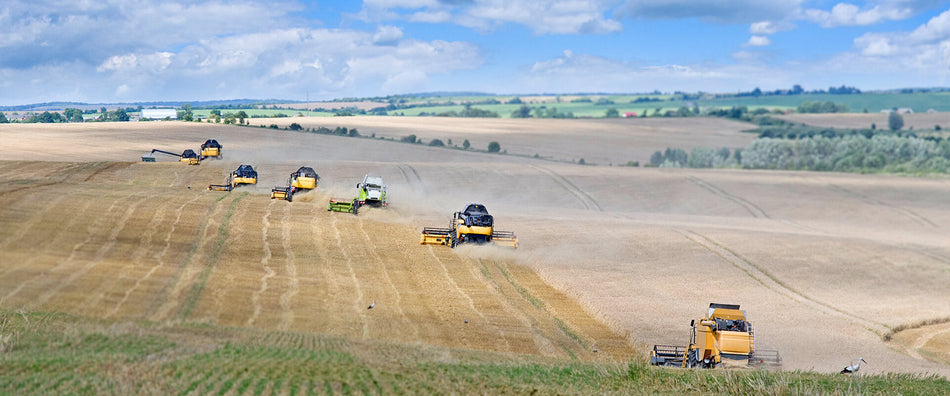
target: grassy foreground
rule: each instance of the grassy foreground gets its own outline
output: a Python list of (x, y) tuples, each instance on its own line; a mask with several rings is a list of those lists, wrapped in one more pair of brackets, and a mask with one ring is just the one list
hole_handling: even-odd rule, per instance
[(197, 324), (158, 325), (150, 323), (106, 322), (60, 314), (0, 311), (0, 394), (392, 394), (659, 394), (950, 394), (950, 382), (940, 377), (902, 374), (875, 376), (846, 376), (805, 372), (731, 371), (702, 371), (655, 368), (641, 361), (623, 363), (556, 360), (540, 357), (391, 343), (303, 333), (278, 332)]

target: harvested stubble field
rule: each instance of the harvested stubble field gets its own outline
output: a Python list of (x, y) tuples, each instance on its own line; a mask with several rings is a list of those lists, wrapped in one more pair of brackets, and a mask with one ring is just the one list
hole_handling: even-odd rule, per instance
[[(803, 172), (653, 169), (575, 165), (382, 141), (195, 123), (138, 123), (0, 126), (0, 309), (10, 312), (61, 312), (111, 328), (131, 325), (137, 333), (198, 333), (209, 339), (289, 337), (306, 341), (366, 345), (381, 365), (418, 348), (427, 362), (514, 359), (527, 355), (547, 359), (624, 361), (645, 353), (643, 345), (686, 342), (688, 321), (702, 314), (709, 302), (740, 303), (756, 324), (757, 347), (780, 350), (786, 368), (834, 372), (862, 355), (869, 363), (862, 373), (906, 372), (950, 375), (945, 318), (950, 317), (950, 183), (947, 179)], [(423, 247), (417, 241), (423, 225), (441, 226), (467, 202), (483, 202), (496, 217), (497, 228), (518, 233), (521, 249)], [(352, 196), (355, 183), (367, 172), (381, 174), (390, 186), (391, 208), (362, 210), (359, 216), (325, 211), (329, 196)], [(190, 166), (175, 162), (141, 163), (137, 158), (155, 147), (175, 152), (197, 146), (209, 137), (224, 144), (224, 158)], [(321, 176), (320, 187), (289, 202), (269, 199), (269, 191), (300, 165), (312, 166)], [(584, 131), (582, 137), (546, 135), (545, 144), (562, 153), (620, 150), (615, 140)], [(156, 359), (200, 367), (202, 354), (250, 353), (237, 346), (230, 350), (217, 341), (203, 347), (158, 348)], [(203, 191), (206, 184), (219, 183), (240, 163), (253, 164), (260, 174), (259, 184), (224, 193)], [(226, 385), (203, 377), (175, 382), (172, 391), (218, 392)], [(617, 123), (607, 134), (634, 142), (650, 128)], [(439, 129), (418, 118), (415, 126), (393, 122), (394, 136)], [(347, 117), (338, 121), (367, 134), (377, 120)], [(683, 123), (657, 134), (681, 136), (703, 128)], [(557, 131), (564, 125), (555, 120), (538, 120), (527, 129)], [(485, 131), (484, 138), (509, 146), (507, 130)], [(240, 381), (251, 377), (198, 370), (196, 375)], [(283, 384), (261, 383), (273, 393), (294, 393)], [(176, 345), (203, 344), (190, 335)], [(511, 142), (528, 145), (527, 131)], [(895, 327), (910, 327), (884, 340)], [(303, 124), (326, 120), (294, 119)]]

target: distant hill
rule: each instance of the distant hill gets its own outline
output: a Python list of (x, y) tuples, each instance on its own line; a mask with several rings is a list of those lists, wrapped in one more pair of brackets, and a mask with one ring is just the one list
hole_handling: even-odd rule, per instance
[(97, 109), (103, 107), (110, 109), (114, 109), (118, 107), (125, 108), (142, 106), (143, 108), (160, 107), (172, 107), (176, 108), (180, 107), (186, 103), (190, 104), (194, 107), (220, 107), (254, 105), (269, 105), (281, 103), (292, 103), (297, 101), (271, 99), (231, 99), (227, 100), (195, 101), (182, 100), (184, 101), (159, 101), (137, 102), (103, 103), (65, 102), (48, 102), (31, 104), (7, 106), (0, 106), (0, 111), (60, 111), (66, 108), (91, 109)]

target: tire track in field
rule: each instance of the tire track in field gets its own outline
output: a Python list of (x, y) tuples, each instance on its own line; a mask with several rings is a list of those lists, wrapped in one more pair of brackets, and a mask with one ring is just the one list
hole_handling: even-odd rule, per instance
[[(52, 200), (44, 204), (38, 212), (31, 212), (32, 214), (28, 221), (15, 227), (17, 232), (13, 235), (0, 243), (0, 250), (6, 250), (12, 245), (14, 241), (20, 241), (26, 233), (32, 229), (42, 220), (44, 216), (54, 208), (58, 207), (67, 194), (56, 193)], [(34, 189), (59, 183), (53, 182), (48, 183), (36, 184), (7, 191), (0, 192), (0, 196), (24, 189)], [(6, 204), (8, 209), (13, 205), (9, 200)], [(35, 196), (29, 196), (33, 199), (38, 200)]]
[(421, 178), (415, 168), (407, 164), (403, 163), (398, 165), (398, 169), (400, 170), (407, 182), (411, 186), (417, 186), (424, 191), (425, 190), (425, 186)]
[[(60, 262), (52, 268), (42, 272), (45, 274), (56, 271), (73, 261), (79, 252), (80, 248), (92, 242), (93, 237), (95, 234), (94, 229), (100, 227), (99, 224), (105, 220), (109, 216), (100, 216), (86, 227), (86, 238), (81, 242), (74, 244), (69, 255), (66, 259)], [(6, 295), (3, 300), (14, 296), (26, 286), (36, 283), (40, 283), (47, 284), (54, 281), (44, 278), (34, 277), (22, 283), (16, 288)], [(25, 267), (33, 261), (33, 257), (18, 267), (14, 267), (3, 273), (4, 277), (9, 272), (20, 267)], [(105, 212), (110, 214), (118, 204), (119, 200), (115, 200)], [(85, 212), (94, 200), (88, 200), (83, 212)], [(72, 218), (78, 220), (78, 216)], [(60, 228), (60, 230), (65, 230), (65, 228)], [(66, 234), (64, 231), (60, 235)]]
[[(72, 234), (65, 231), (71, 229), (81, 220), (81, 216), (70, 216), (68, 222), (62, 227), (57, 227), (57, 233), (49, 238), (48, 246), (60, 246), (59, 241), (65, 236)], [(0, 278), (6, 278), (12, 273), (22, 268), (31, 268), (34, 262), (40, 258), (42, 254), (38, 253), (19, 263), (19, 265), (12, 265), (0, 274)], [(0, 299), (0, 304), (19, 293), (25, 286), (31, 284), (30, 280), (20, 283), (18, 286), (9, 292)], [(86, 240), (75, 245), (71, 254), (66, 260), (74, 256), (79, 246), (91, 240), (91, 236), (87, 231), (87, 236)], [(85, 213), (95, 200), (86, 200), (85, 205), (76, 213)], [(31, 280), (38, 279), (34, 276)]]
[(918, 214), (910, 209), (895, 205), (857, 192), (834, 184), (827, 184), (828, 188), (832, 190), (857, 199), (870, 205), (883, 207), (892, 210), (918, 224), (935, 228), (940, 228), (938, 225), (927, 218)]
[(591, 195), (578, 187), (563, 176), (550, 169), (531, 164), (527, 165), (551, 177), (554, 182), (569, 192), (583, 205), (586, 210), (599, 211), (603, 211), (602, 207), (599, 204)]
[[(17, 187), (7, 190), (0, 191), (0, 197), (10, 194), (25, 190), (31, 190), (35, 189), (55, 185), (62, 183), (58, 181), (54, 181), (52, 182), (32, 183), (19, 187)], [(18, 182), (31, 182), (27, 179), (17, 179), (7, 182), (12, 184)]]
[(216, 222), (222, 210), (226, 212), (232, 210), (237, 203), (242, 199), (244, 195), (240, 195), (232, 200), (226, 210), (224, 205), (219, 205), (219, 201), (210, 203), (208, 208), (202, 215), (202, 223), (197, 227), (198, 231), (190, 250), (183, 257), (176, 270), (159, 293), (153, 300), (146, 316), (153, 321), (160, 321), (172, 319), (173, 311), (178, 309), (180, 315), (182, 310), (186, 309), (188, 295), (190, 291), (186, 289), (200, 274), (200, 265), (193, 265), (196, 256), (200, 256), (209, 244), (215, 243), (213, 231), (218, 230), (218, 239), (223, 245), (222, 237), (226, 238), (226, 228), (229, 217), (225, 217), (222, 221)]
[(885, 334), (888, 329), (884, 324), (868, 320), (862, 317), (840, 309), (831, 305), (815, 299), (798, 291), (783, 283), (776, 277), (761, 267), (728, 248), (695, 231), (675, 229), (678, 233), (716, 255), (726, 262), (743, 272), (753, 279), (767, 288), (798, 302), (803, 303), (831, 315), (841, 317), (866, 326), (878, 334)]
[(346, 251), (344, 247), (341, 234), (337, 224), (336, 216), (330, 216), (331, 220), (331, 227), (333, 230), (336, 243), (336, 248), (341, 252), (352, 282), (356, 291), (356, 297), (352, 300), (353, 306), (357, 313), (362, 324), (362, 337), (366, 339), (369, 335), (369, 330), (367, 318), (365, 310), (362, 305), (364, 297), (360, 284), (355, 272), (352, 259)]
[[(128, 278), (128, 275), (140, 267), (140, 263), (146, 253), (151, 251), (152, 240), (157, 228), (165, 216), (166, 206), (160, 204), (157, 210), (154, 211), (152, 217), (146, 226), (145, 231), (138, 240), (138, 242), (132, 250), (132, 254), (126, 263), (121, 268), (115, 278), (114, 283)], [(97, 311), (105, 307), (100, 307), (107, 293), (111, 292), (110, 285), (106, 286), (100, 286), (99, 291), (94, 298), (89, 298), (83, 303), (82, 307), (86, 307), (88, 314), (93, 315), (95, 311), (89, 312), (92, 308), (100, 308), (95, 310)], [(125, 290), (124, 297), (111, 308), (102, 318), (107, 318), (115, 314), (121, 304), (128, 296), (128, 289)], [(134, 283), (140, 283), (139, 279)]]
[(722, 189), (715, 185), (694, 176), (688, 176), (687, 178), (696, 185), (712, 193), (713, 194), (733, 202), (742, 207), (755, 218), (771, 218), (766, 212), (757, 205), (745, 199), (730, 193)]
[(299, 291), (299, 281), (296, 264), (291, 242), (292, 233), (291, 232), (291, 209), (295, 206), (289, 205), (284, 205), (285, 209), (281, 220), (282, 226), (282, 246), (285, 258), (285, 271), (287, 274), (289, 282), (289, 287), (279, 296), (279, 304), (282, 309), (278, 329), (287, 331), (293, 323), (294, 317), (293, 307), (291, 303), (294, 297)]
[[(479, 310), (475, 305), (473, 298), (461, 288), (449, 272), (444, 262), (436, 255), (432, 245), (427, 245), (427, 248), (430, 254), (440, 266), (446, 279), (455, 291), (466, 300), (471, 311), (472, 311), (485, 323), (494, 328), (496, 334), (503, 334), (502, 330), (491, 322), (484, 313)], [(506, 343), (506, 350), (510, 350), (511, 347), (506, 338), (502, 336), (502, 340)]]
[(111, 170), (123, 165), (129, 166), (132, 163), (110, 162), (105, 162), (107, 163), (98, 164), (95, 170), (88, 176), (82, 182), (88, 182), (104, 171)]
[[(557, 354), (558, 349), (555, 341), (544, 334), (538, 317), (531, 314), (532, 310), (539, 313), (543, 311), (535, 304), (517, 288), (521, 287), (510, 277), (510, 273), (494, 260), (488, 260), (504, 279), (504, 283), (491, 275), (492, 270), (483, 259), (478, 259), (479, 265), (486, 271), (489, 278), (484, 282), (490, 282), (492, 292), (498, 295), (504, 311), (508, 313), (510, 317), (514, 317), (524, 328), (528, 329), (535, 347), (534, 352), (526, 352), (553, 356)], [(511, 346), (506, 340), (508, 349), (514, 351)]]
[[(156, 263), (128, 289), (124, 292), (123, 296), (113, 309), (105, 315), (106, 319), (117, 313), (128, 300), (131, 295), (145, 282), (151, 278), (157, 271), (165, 267), (165, 263), (164, 258), (168, 252), (171, 246), (171, 238), (174, 234), (180, 222), (184, 208), (201, 198), (199, 194), (193, 198), (185, 202), (175, 210), (175, 218), (164, 238), (164, 245), (161, 251), (152, 255)], [(153, 219), (153, 223), (156, 218), (160, 218), (159, 223), (164, 216), (165, 206), (162, 206), (160, 212)], [(151, 235), (151, 229), (155, 228), (159, 225), (150, 223), (148, 235)], [(142, 249), (144, 254), (146, 250)]]
[(263, 245), (262, 250), (263, 254), (260, 261), (261, 266), (264, 272), (261, 278), (260, 284), (260, 288), (253, 293), (251, 297), (252, 308), (253, 307), (251, 316), (246, 321), (246, 326), (252, 326), (262, 310), (261, 299), (262, 295), (268, 290), (268, 281), (277, 274), (270, 266), (269, 262), (272, 255), (268, 238), (270, 226), (269, 218), (272, 212), (274, 200), (270, 200), (265, 213), (262, 219), (262, 239)]
[(405, 326), (411, 328), (414, 335), (413, 339), (419, 339), (419, 328), (413, 324), (406, 314), (402, 306), (402, 300), (401, 295), (397, 286), (393, 281), (390, 275), (385, 262), (379, 252), (376, 243), (373, 243), (369, 233), (365, 229), (364, 225), (365, 221), (361, 218), (357, 220), (359, 228), (365, 239), (372, 248), (369, 249), (374, 259), (375, 265), (381, 272), (386, 282), (393, 291), (395, 295), (395, 299), (393, 303), (396, 312), (400, 317)]
[[(139, 197), (138, 201), (128, 206), (125, 212), (119, 220), (117, 224), (111, 227), (112, 231), (108, 235), (107, 239), (96, 252), (92, 259), (87, 263), (77, 270), (71, 271), (65, 279), (57, 281), (55, 286), (47, 289), (40, 295), (31, 301), (30, 307), (33, 308), (43, 305), (65, 287), (70, 285), (78, 279), (86, 274), (102, 262), (107, 252), (111, 251), (117, 242), (118, 234), (124, 229), (126, 224), (131, 217), (138, 205), (148, 197)], [(120, 200), (117, 200), (113, 204), (114, 207)], [(125, 198), (130, 199), (131, 195)], [(107, 215), (102, 217), (110, 218)]]

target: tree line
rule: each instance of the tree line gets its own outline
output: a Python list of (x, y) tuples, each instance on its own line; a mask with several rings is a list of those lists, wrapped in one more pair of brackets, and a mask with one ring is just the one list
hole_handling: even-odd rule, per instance
[(877, 134), (867, 138), (862, 133), (827, 137), (819, 135), (795, 139), (773, 138), (757, 138), (748, 147), (732, 150), (725, 148), (694, 147), (689, 153), (681, 149), (668, 148), (664, 151), (657, 151), (650, 157), (651, 166), (666, 167), (767, 169), (854, 172), (935, 173), (950, 173), (950, 138), (934, 137), (921, 138), (913, 135)]

